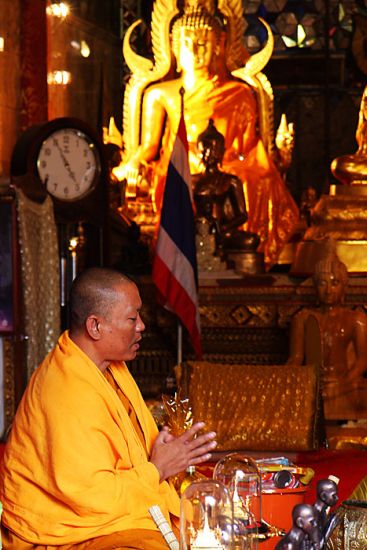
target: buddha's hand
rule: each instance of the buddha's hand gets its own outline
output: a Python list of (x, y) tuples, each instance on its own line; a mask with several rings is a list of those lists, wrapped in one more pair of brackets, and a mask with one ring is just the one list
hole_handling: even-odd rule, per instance
[(170, 477), (173, 476), (186, 469), (191, 465), (195, 465), (210, 460), (211, 456), (210, 452), (215, 448), (217, 444), (215, 440), (216, 432), (209, 432), (198, 435), (204, 426), (204, 422), (198, 422), (180, 436), (176, 437), (169, 433), (168, 428), (164, 427), (157, 437), (153, 447), (150, 460), (156, 467), (159, 473), (161, 482)]
[(134, 159), (127, 162), (123, 162), (112, 170), (113, 175), (121, 182), (126, 180), (126, 196), (129, 198), (135, 198), (138, 193), (138, 189), (141, 187), (145, 187), (146, 177), (146, 169), (144, 163), (140, 163)]

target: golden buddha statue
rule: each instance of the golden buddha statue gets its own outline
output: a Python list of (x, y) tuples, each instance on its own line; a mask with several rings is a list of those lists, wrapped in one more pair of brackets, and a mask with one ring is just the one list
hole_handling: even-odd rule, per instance
[[(267, 24), (268, 40), (264, 49), (251, 57), (245, 52), (241, 41), (244, 27), (242, 0), (224, 0), (214, 1), (186, 0), (179, 9), (175, 0), (156, 0), (153, 7), (152, 20), (152, 44), (155, 64), (132, 51), (129, 43), (131, 34), (136, 24), (126, 32), (124, 43), (124, 57), (132, 73), (124, 95), (124, 158), (122, 164), (114, 171), (120, 180), (127, 179), (127, 196), (138, 210), (150, 200), (154, 212), (159, 211), (167, 168), (181, 113), (180, 88), (184, 88), (184, 115), (188, 137), (190, 170), (193, 175), (203, 170), (197, 144), (198, 137), (207, 127), (209, 119), (213, 119), (218, 130), (225, 137), (225, 153), (222, 170), (236, 175), (244, 185), (248, 215), (247, 229), (260, 237), (260, 247), (264, 252), (267, 265), (275, 263), (280, 251), (293, 232), (298, 218), (298, 209), (274, 163), (276, 156), (273, 135), (273, 98), (271, 86), (261, 71), (271, 56), (274, 38)], [(281, 148), (290, 150), (292, 146), (289, 132), (283, 127), (278, 140)], [(283, 154), (281, 163), (290, 158)], [(174, 60), (171, 56), (170, 36)]]
[(335, 243), (331, 240), (326, 244), (324, 257), (316, 263), (313, 279), (319, 302), (319, 306), (314, 308), (306, 308), (300, 311), (293, 319), (291, 328), (289, 364), (298, 365), (304, 364), (306, 352), (306, 322), (310, 315), (316, 317), (320, 329), (322, 357), (321, 371), (325, 413), (326, 419), (354, 419), (363, 417), (367, 412), (367, 379), (363, 377), (367, 372), (367, 316), (363, 311), (350, 309), (344, 305), (344, 300), (348, 282), (348, 273), (345, 264), (341, 262), (335, 251)]
[(321, 196), (319, 201), (312, 210), (311, 225), (305, 233), (302, 242), (298, 244), (291, 272), (296, 273), (308, 274), (322, 254), (322, 240), (329, 237), (335, 240), (338, 254), (351, 273), (367, 272), (367, 258), (365, 252), (367, 241), (367, 103), (367, 86), (363, 93), (359, 111), (359, 117), (356, 135), (358, 149), (354, 154), (339, 156), (331, 164), (331, 172), (341, 182), (331, 186), (329, 194)]
[(339, 157), (333, 160), (331, 166), (331, 170), (334, 176), (342, 183), (348, 185), (365, 185), (367, 182), (367, 86), (366, 86), (363, 93), (359, 111), (358, 124), (356, 134), (356, 139), (358, 146), (356, 153)]
[[(205, 271), (210, 270), (213, 260), (218, 264), (218, 258), (227, 262), (229, 267), (235, 267), (236, 271), (253, 272), (263, 271), (263, 254), (255, 253), (260, 241), (258, 235), (241, 229), (247, 220), (246, 205), (242, 182), (237, 176), (222, 171), (218, 168), (222, 163), (225, 151), (225, 142), (224, 137), (216, 128), (211, 118), (208, 127), (198, 138), (198, 146), (205, 168), (204, 172), (193, 176), (193, 190), (199, 239), (197, 250), (199, 268)], [(215, 241), (214, 251), (202, 257), (202, 262), (200, 262), (200, 252), (213, 237)], [(206, 235), (202, 235), (202, 230), (206, 223), (207, 228)]]

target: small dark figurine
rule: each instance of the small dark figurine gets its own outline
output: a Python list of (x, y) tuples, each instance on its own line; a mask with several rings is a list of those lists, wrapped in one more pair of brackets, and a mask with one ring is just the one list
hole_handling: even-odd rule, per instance
[(293, 526), (285, 536), (276, 546), (274, 550), (321, 550), (325, 548), (327, 541), (338, 522), (337, 517), (334, 513), (329, 513), (329, 509), (337, 503), (338, 497), (338, 492), (337, 479), (330, 476), (330, 478), (318, 481), (317, 486), (317, 496), (316, 501), (313, 506), (306, 504), (301, 504), (294, 507), (292, 514)]
[(275, 550), (299, 550), (306, 548), (305, 543), (309, 544), (308, 548), (315, 550), (320, 550), (320, 534), (318, 524), (318, 513), (314, 507), (314, 506), (307, 504), (297, 504), (292, 511), (292, 518), (293, 522), (292, 527), (285, 536), (284, 538), (279, 541), (275, 547)]
[(318, 514), (318, 522), (320, 534), (320, 540), (321, 544), (320, 548), (324, 548), (332, 531), (336, 526), (336, 517), (334, 513), (329, 513), (329, 508), (333, 507), (338, 502), (338, 487), (337, 482), (329, 478), (317, 482), (317, 498), (314, 507)]

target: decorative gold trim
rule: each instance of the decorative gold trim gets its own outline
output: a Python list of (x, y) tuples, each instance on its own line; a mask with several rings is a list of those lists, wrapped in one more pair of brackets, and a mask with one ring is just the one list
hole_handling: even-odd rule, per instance
[(4, 369), (3, 375), (4, 385), (4, 433), (2, 437), (6, 436), (12, 423), (15, 412), (15, 399), (14, 368), (14, 351), (13, 342), (10, 337), (3, 337)]
[(266, 65), (269, 61), (272, 55), (274, 47), (274, 38), (270, 27), (264, 19), (260, 18), (259, 19), (265, 27), (268, 34), (268, 38), (266, 43), (263, 49), (258, 52), (254, 54), (248, 59), (243, 67), (236, 69), (232, 71), (232, 75), (242, 80), (247, 81), (261, 72)]
[(152, 43), (154, 59), (154, 63), (135, 53), (130, 46), (130, 38), (133, 31), (142, 21), (139, 20), (129, 27), (125, 35), (123, 43), (123, 52), (126, 62), (132, 73), (124, 92), (123, 118), (124, 146), (126, 159), (130, 157), (140, 144), (141, 103), (144, 90), (150, 84), (166, 76), (170, 68), (172, 60), (170, 49), (170, 23), (174, 16), (178, 14), (178, 9), (174, 6), (172, 0), (156, 0), (153, 7), (152, 18)]

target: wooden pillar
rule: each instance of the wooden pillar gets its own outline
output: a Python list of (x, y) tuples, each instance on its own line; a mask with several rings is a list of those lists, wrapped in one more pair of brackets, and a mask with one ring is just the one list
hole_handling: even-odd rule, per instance
[(21, 90), (20, 123), (20, 130), (23, 131), (32, 126), (47, 121), (48, 105), (47, 80), (47, 21), (46, 10), (47, 0), (21, 0), (20, 47), (21, 70), (20, 83)]

